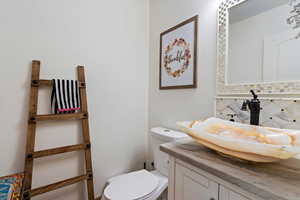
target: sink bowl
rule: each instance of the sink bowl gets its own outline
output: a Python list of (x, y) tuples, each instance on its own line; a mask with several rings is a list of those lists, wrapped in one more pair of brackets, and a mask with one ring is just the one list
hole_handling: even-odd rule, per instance
[(194, 121), (178, 122), (177, 124), (181, 130), (193, 138), (196, 142), (216, 151), (229, 156), (249, 161), (258, 162), (276, 162), (284, 159), (288, 159), (300, 154), (300, 131), (294, 130), (278, 129), (265, 127), (255, 126), (228, 121), (216, 118), (210, 118), (204, 121)]

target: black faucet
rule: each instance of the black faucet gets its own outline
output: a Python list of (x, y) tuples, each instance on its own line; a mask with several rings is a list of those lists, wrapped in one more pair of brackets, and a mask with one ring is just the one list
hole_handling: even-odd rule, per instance
[(253, 90), (250, 90), (253, 96), (253, 98), (252, 100), (248, 100), (244, 101), (242, 106), (241, 110), (246, 111), (247, 111), (247, 107), (249, 107), (250, 113), (250, 124), (258, 126), (259, 124), (259, 119), (261, 107), (260, 106), (260, 102), (258, 98), (258, 97)]

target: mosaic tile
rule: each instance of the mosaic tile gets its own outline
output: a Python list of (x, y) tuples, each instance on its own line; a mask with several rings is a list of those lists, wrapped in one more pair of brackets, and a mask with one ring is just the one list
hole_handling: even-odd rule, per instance
[[(288, 100), (281, 100), (273, 99), (275, 100), (265, 99), (261, 99), (261, 105), (262, 109), (260, 115), (260, 124), (263, 126), (291, 129), (300, 129), (300, 101)], [(223, 119), (230, 120), (232, 115), (234, 115), (234, 120), (238, 122), (245, 123), (249, 124), (250, 118), (250, 114), (249, 110), (247, 111), (242, 111), (241, 109), (244, 99), (228, 98), (224, 99), (220, 98), (216, 98), (216, 116)]]

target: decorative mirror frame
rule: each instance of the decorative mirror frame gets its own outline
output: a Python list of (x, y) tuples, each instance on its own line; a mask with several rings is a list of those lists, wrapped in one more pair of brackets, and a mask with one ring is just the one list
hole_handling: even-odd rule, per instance
[(300, 81), (280, 82), (259, 83), (249, 84), (226, 84), (226, 71), (228, 63), (228, 38), (229, 16), (229, 10), (230, 8), (248, 0), (224, 0), (220, 5), (218, 11), (218, 24), (217, 47), (217, 51), (218, 56), (217, 65), (217, 95), (224, 95), (245, 94), (249, 94), (249, 91), (252, 89), (260, 94), (300, 94)]

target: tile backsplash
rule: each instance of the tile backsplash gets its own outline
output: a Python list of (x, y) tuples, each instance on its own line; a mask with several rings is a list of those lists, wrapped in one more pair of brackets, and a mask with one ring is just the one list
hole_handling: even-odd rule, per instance
[[(260, 125), (264, 126), (271, 127), (290, 129), (300, 129), (300, 100), (290, 99), (285, 99), (275, 98), (273, 99), (269, 98), (267, 99), (260, 99), (261, 103)], [(224, 98), (220, 97), (216, 97), (216, 117), (229, 120), (233, 118), (236, 122), (249, 123), (250, 119), (250, 111), (242, 111), (241, 108), (244, 100), (247, 100), (243, 98), (226, 97)]]

